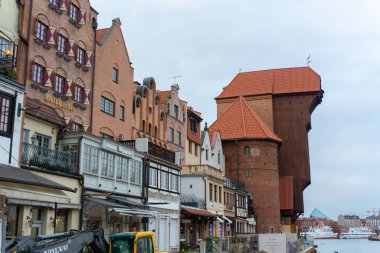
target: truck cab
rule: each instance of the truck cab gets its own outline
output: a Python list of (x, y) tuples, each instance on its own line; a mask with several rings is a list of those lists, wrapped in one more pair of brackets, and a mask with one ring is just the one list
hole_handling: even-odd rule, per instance
[(109, 243), (110, 251), (108, 252), (115, 253), (166, 253), (164, 252), (160, 252), (156, 251), (156, 245), (154, 236), (154, 232), (125, 232), (127, 233), (114, 234), (110, 235), (110, 239)]

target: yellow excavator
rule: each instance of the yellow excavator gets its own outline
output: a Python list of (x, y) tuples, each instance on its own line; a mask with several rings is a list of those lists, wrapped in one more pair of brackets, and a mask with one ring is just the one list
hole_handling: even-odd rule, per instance
[(156, 251), (155, 243), (154, 232), (129, 232), (110, 235), (109, 244), (104, 238), (103, 230), (99, 229), (88, 231), (70, 230), (69, 232), (35, 237), (29, 236), (18, 237), (7, 241), (5, 253), (78, 253), (82, 252), (93, 253), (165, 253)]

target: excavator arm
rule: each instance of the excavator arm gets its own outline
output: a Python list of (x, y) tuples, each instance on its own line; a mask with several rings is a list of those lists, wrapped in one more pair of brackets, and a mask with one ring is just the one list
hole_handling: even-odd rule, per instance
[(88, 231), (70, 230), (69, 232), (44, 236), (30, 237), (20, 237), (13, 240), (7, 243), (6, 249), (6, 253), (76, 253), (83, 252), (84, 249), (89, 249), (88, 253), (89, 252), (98, 253), (108, 253), (108, 244), (104, 238), (103, 231), (101, 230)]

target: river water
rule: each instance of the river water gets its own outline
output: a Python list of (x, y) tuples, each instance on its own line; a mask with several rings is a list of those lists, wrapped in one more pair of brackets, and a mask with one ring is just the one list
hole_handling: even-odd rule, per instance
[(336, 253), (334, 252), (341, 253), (380, 253), (380, 241), (370, 241), (367, 239), (321, 239), (319, 240), (314, 240), (314, 245), (318, 245), (317, 249), (318, 253)]

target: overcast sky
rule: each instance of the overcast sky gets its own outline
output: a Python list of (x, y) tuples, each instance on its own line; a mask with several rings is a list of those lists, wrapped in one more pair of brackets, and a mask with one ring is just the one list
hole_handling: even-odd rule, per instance
[(309, 135), (312, 183), (304, 192), (306, 217), (316, 207), (335, 220), (339, 214), (356, 214), (362, 217), (367, 216), (369, 210), (380, 208), (380, 161), (379, 109), (380, 105), (380, 1), (333, 0), (280, 0), (276, 1), (238, 0), (91, 0), (92, 6), (98, 11), (99, 28), (109, 27), (113, 18), (120, 17), (129, 55), (135, 69), (135, 80), (141, 82), (144, 77), (153, 76), (156, 80), (158, 89), (168, 90), (172, 82), (170, 77), (179, 75), (180, 97), (202, 113), (204, 120), (211, 124), (216, 118), (216, 105), (214, 99), (239, 71), (250, 71), (276, 68), (306, 66), (306, 56), (311, 55), (312, 61), (310, 65), (322, 77), (322, 87), (325, 92), (322, 104), (317, 107), (312, 116), (312, 129)]

